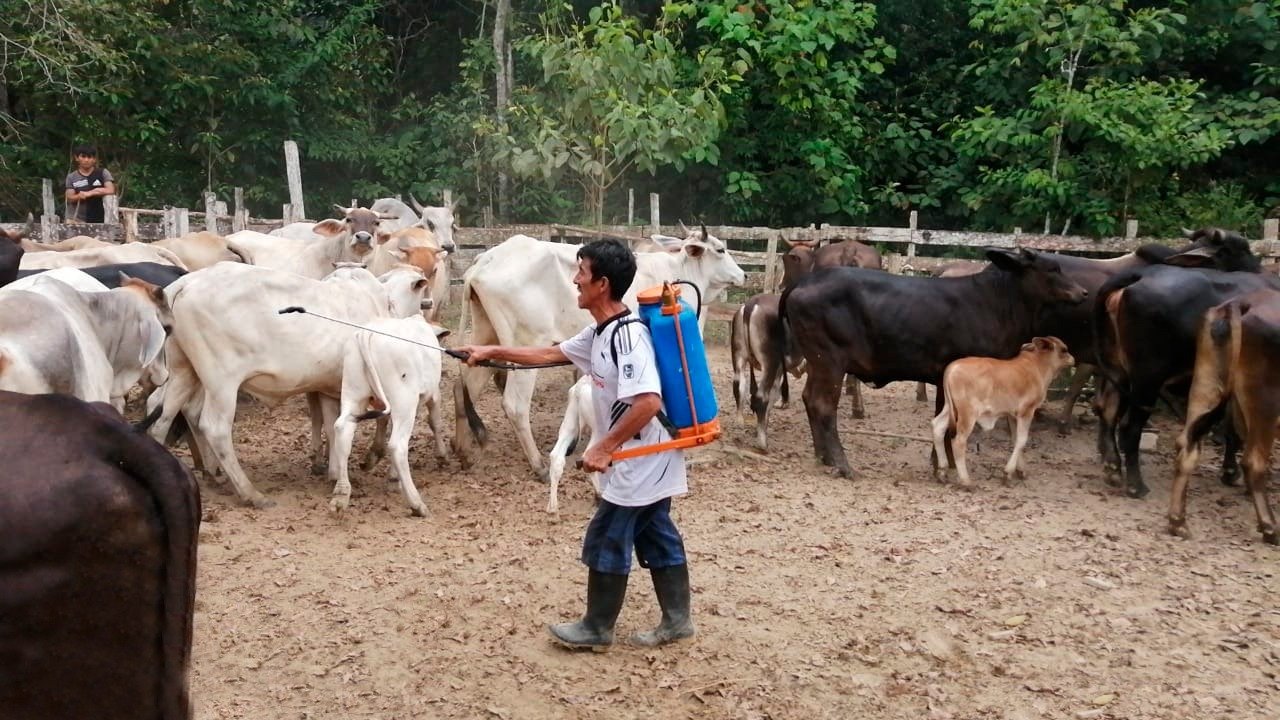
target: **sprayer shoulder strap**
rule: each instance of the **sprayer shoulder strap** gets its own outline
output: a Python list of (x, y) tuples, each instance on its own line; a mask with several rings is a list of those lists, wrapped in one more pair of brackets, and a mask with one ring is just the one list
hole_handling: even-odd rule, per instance
[[(615, 324), (610, 337), (610, 356), (616, 369), (618, 365), (617, 335), (619, 330), (626, 324), (639, 323), (647, 329), (647, 325), (642, 318), (631, 317), (618, 320)], [(656, 417), (671, 439), (676, 439), (678, 429), (663, 409), (659, 409)]]

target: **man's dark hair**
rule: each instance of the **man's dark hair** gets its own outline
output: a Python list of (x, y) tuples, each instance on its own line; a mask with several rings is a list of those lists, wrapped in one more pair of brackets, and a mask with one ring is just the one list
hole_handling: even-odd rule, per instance
[(84, 156), (97, 157), (97, 150), (95, 146), (87, 144), (83, 144), (75, 147), (73, 151), (73, 156)]
[(615, 239), (603, 239), (584, 244), (578, 251), (577, 258), (589, 260), (593, 279), (605, 278), (609, 279), (610, 293), (613, 300), (620, 301), (632, 284), (637, 270), (635, 255), (625, 244)]

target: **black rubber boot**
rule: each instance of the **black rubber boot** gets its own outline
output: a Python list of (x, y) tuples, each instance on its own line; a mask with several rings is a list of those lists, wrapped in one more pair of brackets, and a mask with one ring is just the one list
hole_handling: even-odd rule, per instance
[(628, 579), (628, 575), (609, 574), (591, 570), (588, 577), (587, 608), (583, 618), (577, 622), (552, 625), (547, 628), (555, 641), (569, 648), (589, 648), (596, 651), (606, 650), (613, 642), (614, 626), (624, 601)]
[(644, 646), (656, 646), (695, 636), (695, 628), (690, 616), (691, 598), (688, 569), (687, 564), (650, 570), (656, 595), (662, 611), (661, 623), (653, 630), (637, 633), (630, 638), (634, 644)]

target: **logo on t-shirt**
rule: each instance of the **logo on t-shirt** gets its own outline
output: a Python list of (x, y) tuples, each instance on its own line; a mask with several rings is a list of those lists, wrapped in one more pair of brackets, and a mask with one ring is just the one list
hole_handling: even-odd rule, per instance
[(624, 378), (628, 379), (632, 379), (634, 375), (634, 368), (631, 363), (627, 363), (622, 366), (622, 371)]

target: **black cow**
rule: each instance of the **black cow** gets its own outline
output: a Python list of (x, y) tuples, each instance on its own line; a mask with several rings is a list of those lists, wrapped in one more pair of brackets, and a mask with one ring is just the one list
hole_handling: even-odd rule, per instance
[(22, 240), (30, 235), (34, 227), (33, 219), (29, 214), (27, 226), (23, 229), (10, 231), (0, 230), (0, 288), (17, 279), (21, 260), (25, 252), (21, 245)]
[[(120, 287), (122, 272), (132, 278), (142, 280), (162, 288), (186, 274), (185, 270), (174, 266), (150, 262), (111, 264), (77, 269), (89, 275), (109, 288)], [(46, 271), (42, 270), (23, 270), (18, 272), (18, 279)]]
[(87, 403), (64, 395), (28, 395), (0, 391), (0, 575), (0, 719), (89, 718), (104, 720), (181, 720), (191, 717), (188, 684), (194, 603), (200, 501), (196, 482), (172, 455), (144, 434), (136, 431), (106, 403)]
[(858, 268), (838, 268), (819, 271), (803, 278), (783, 294), (780, 305), (782, 336), (807, 363), (808, 380), (803, 395), (817, 456), (825, 464), (836, 467), (845, 478), (853, 475), (838, 437), (835, 416), (840, 381), (846, 373), (880, 387), (893, 381), (920, 381), (938, 385), (947, 365), (957, 358), (972, 356), (1011, 358), (1034, 336), (1035, 320), (1042, 307), (1052, 302), (1081, 302), (1089, 293), (1062, 273), (1058, 263), (1048, 255), (1022, 249), (1016, 251), (988, 250), (989, 267), (978, 274), (956, 278), (907, 277)]
[[(1280, 289), (1280, 278), (1259, 273), (1260, 262), (1240, 235), (1209, 227), (1193, 234), (1191, 248), (1165, 259), (1165, 263), (1135, 270), (1112, 277), (1099, 290), (1093, 311), (1099, 369), (1117, 391), (1116, 401), (1101, 410), (1099, 435), (1104, 464), (1110, 472), (1119, 468), (1122, 453), (1127, 491), (1131, 497), (1144, 497), (1149, 491), (1141, 476), (1139, 449), (1140, 436), (1162, 390), (1169, 389), (1184, 397), (1194, 368), (1197, 333), (1206, 310), (1251, 291), (1270, 287)], [(1223, 480), (1230, 483), (1234, 477), (1234, 453), (1230, 443), (1225, 454)]]

